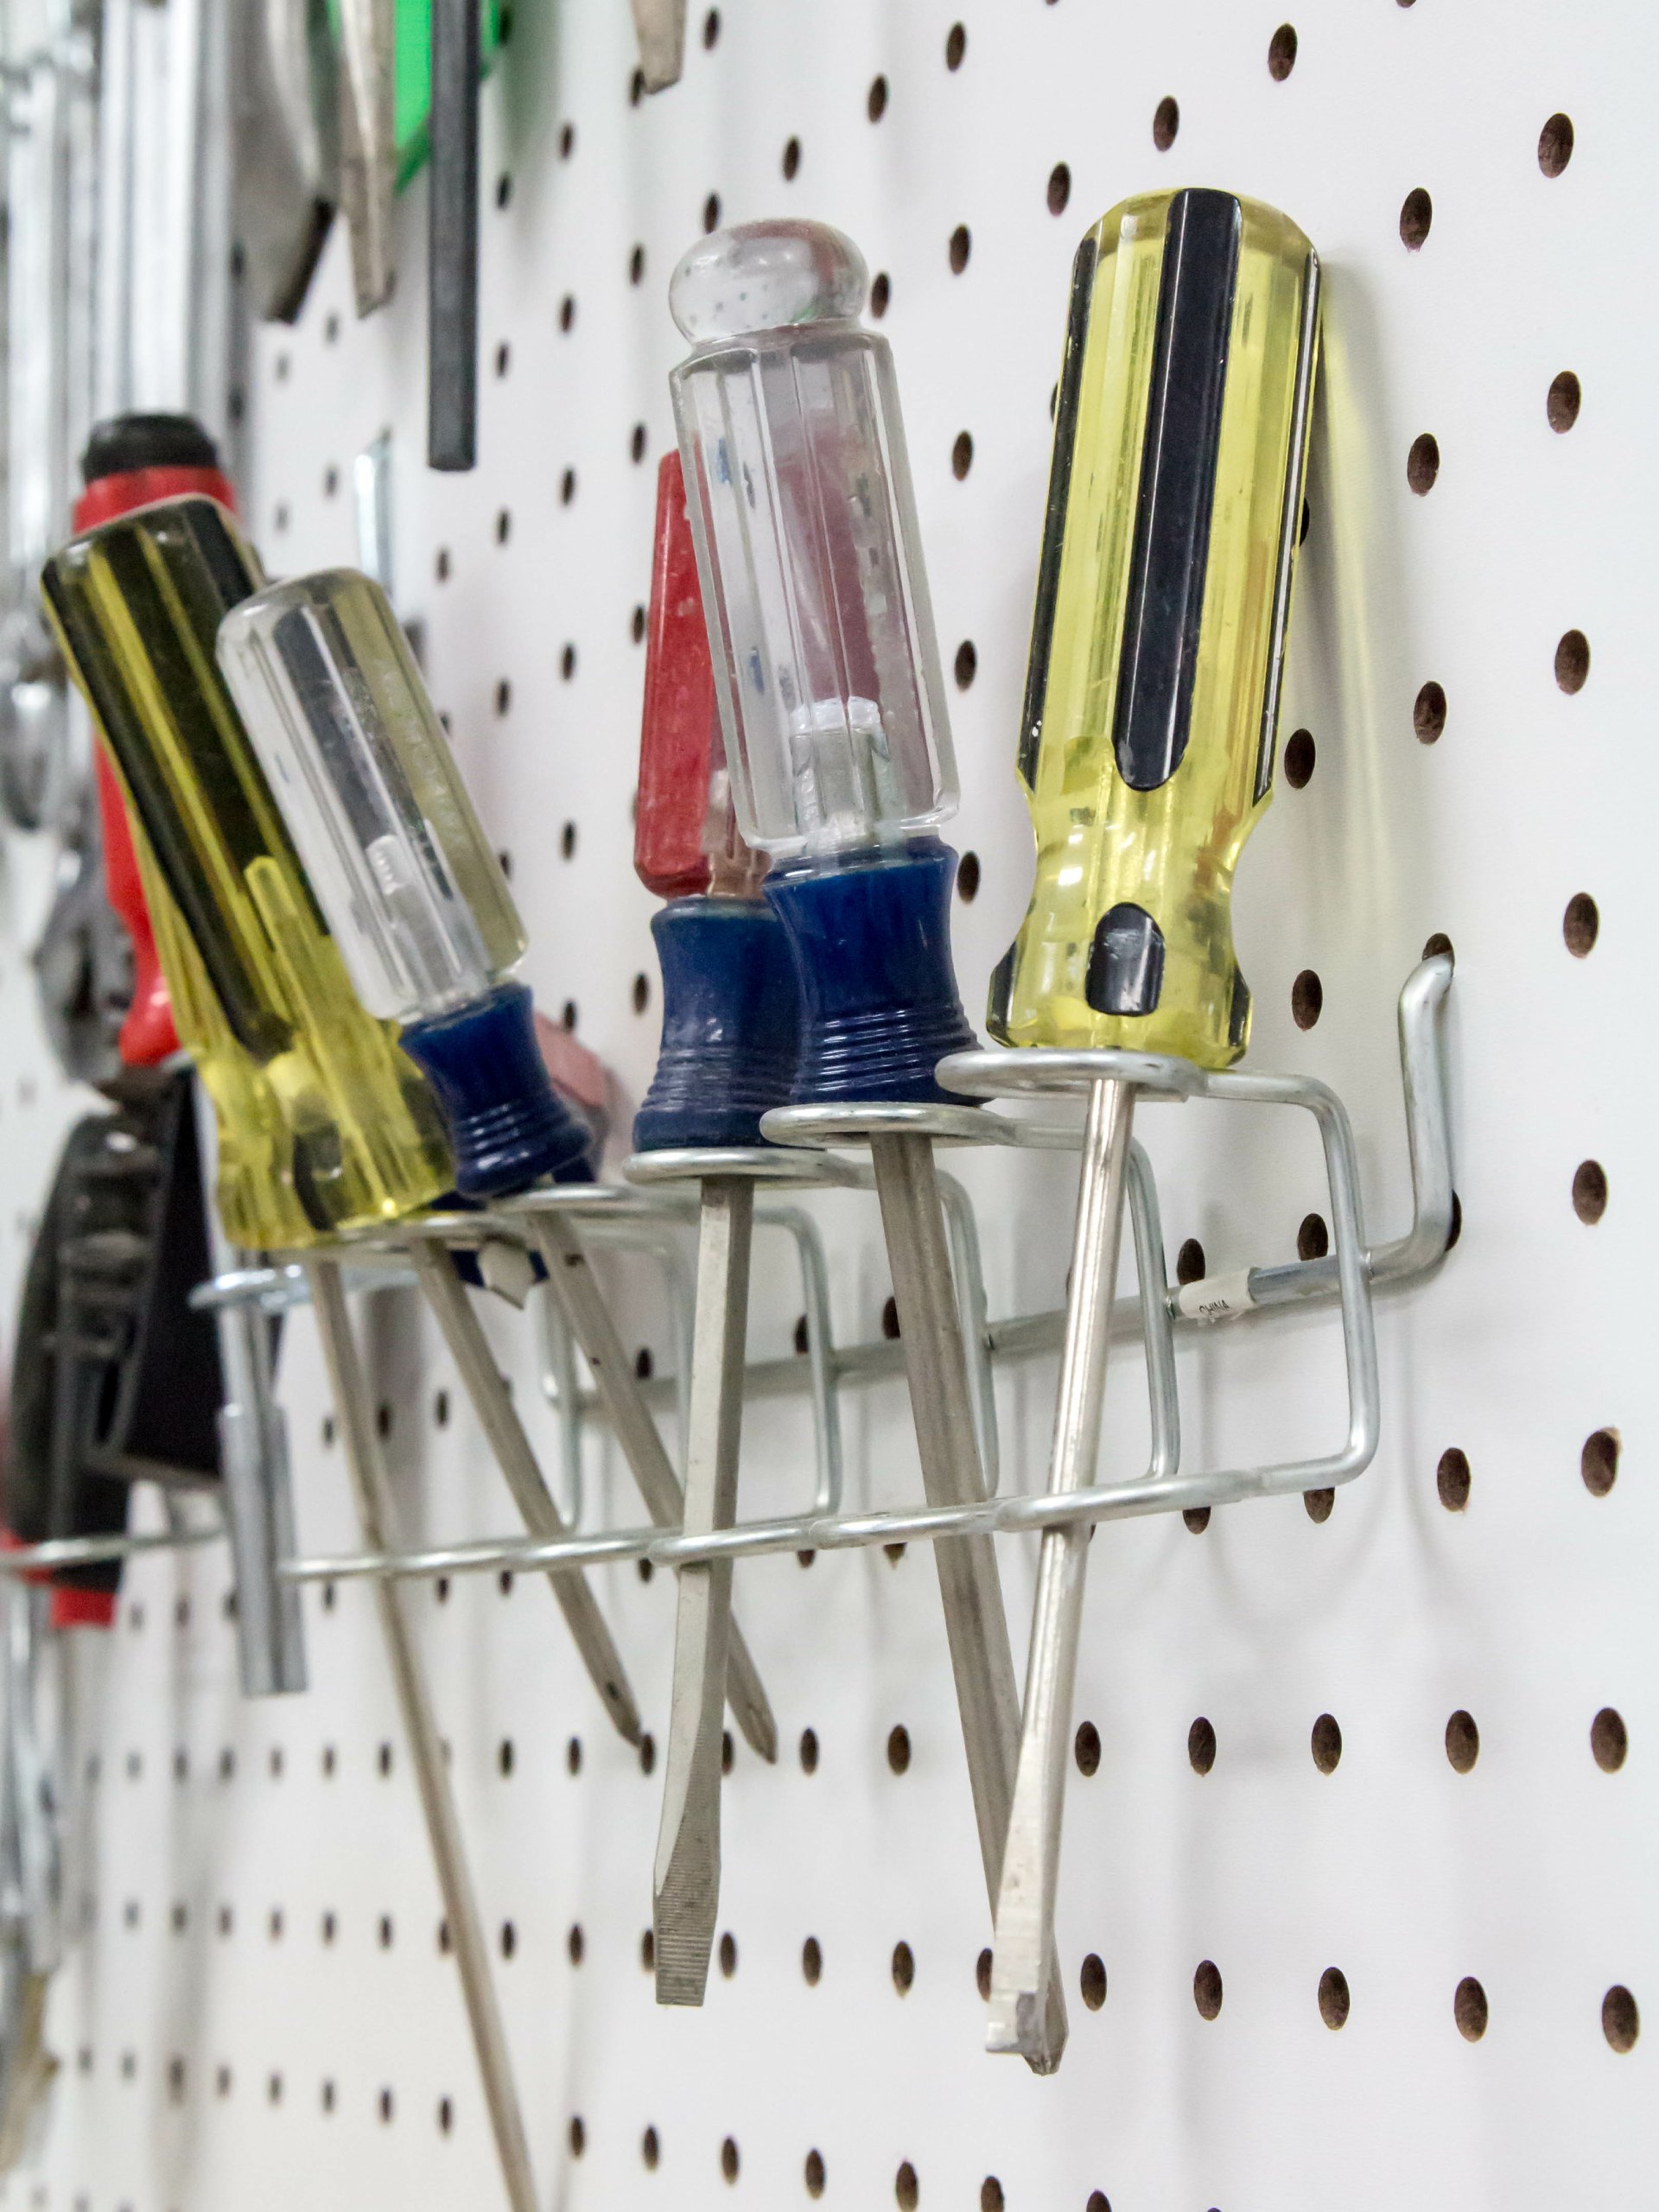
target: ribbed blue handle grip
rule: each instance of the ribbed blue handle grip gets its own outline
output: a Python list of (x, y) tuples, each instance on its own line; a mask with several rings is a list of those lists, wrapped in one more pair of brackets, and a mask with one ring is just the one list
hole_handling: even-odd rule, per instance
[(657, 1071), (633, 1125), (636, 1150), (759, 1145), (760, 1115), (789, 1101), (798, 1053), (798, 1022), (797, 984), (784, 929), (767, 907), (749, 901), (694, 896), (669, 903), (652, 920), (663, 984), (663, 1031)]
[(844, 855), (830, 868), (790, 864), (768, 876), (764, 893), (786, 931), (800, 982), (802, 1052), (791, 1099), (795, 1104), (880, 1102), (962, 1103), (938, 1086), (933, 1070), (945, 1054), (972, 1048), (976, 1040), (959, 1000), (950, 951), (949, 912), (957, 855), (938, 840), (928, 839), (862, 858)]
[(481, 1198), (509, 1195), (549, 1176), (559, 1180), (586, 1179), (590, 1131), (553, 1091), (535, 1035), (531, 991), (523, 984), (509, 983), (452, 1015), (406, 1026), (401, 1033), (404, 1048), (429, 1078), (447, 1125), (456, 1161), (455, 1187), (464, 1197)]

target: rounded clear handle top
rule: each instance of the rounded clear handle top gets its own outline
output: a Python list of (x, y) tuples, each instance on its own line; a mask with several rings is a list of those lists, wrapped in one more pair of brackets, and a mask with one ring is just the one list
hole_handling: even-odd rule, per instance
[(854, 242), (828, 226), (805, 220), (757, 222), (721, 230), (700, 241), (683, 256), (670, 282), (670, 308), (683, 335), (696, 345), (811, 323), (855, 320), (861, 309), (868, 281), (866, 264)]

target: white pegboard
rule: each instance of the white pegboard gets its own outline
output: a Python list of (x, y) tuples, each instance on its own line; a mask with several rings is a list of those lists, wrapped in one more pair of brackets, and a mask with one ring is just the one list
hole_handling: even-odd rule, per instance
[[(1373, 1236), (1401, 1226), (1407, 1196), (1392, 1001), (1431, 932), (1458, 958), (1451, 1006), (1457, 1175), (1465, 1230), (1441, 1274), (1384, 1301), (1382, 1446), (1316, 1523), (1298, 1500), (1103, 1532), (1092, 1557), (1077, 1716), (1097, 1727), (1102, 1758), (1071, 1777), (1060, 1910), (1071, 2047), (1046, 2083), (982, 2052), (975, 1960), (988, 1939), (933, 1567), (918, 1548), (745, 1564), (737, 1594), (779, 1719), (775, 1772), (740, 1748), (727, 1792), (722, 1923), (736, 1942), (700, 2014), (659, 2013), (641, 1959), (661, 1769), (652, 1777), (607, 1729), (553, 1606), (532, 1580), (412, 1599), (433, 1679), (498, 1971), (543, 2203), (560, 2210), (808, 2202), (810, 2152), (825, 2202), (1025, 2212), (1469, 2209), (1647, 2202), (1658, 2124), (1649, 2037), (1622, 2054), (1603, 2032), (1604, 1993), (1655, 1992), (1650, 1295), (1639, 1224), (1656, 1216), (1640, 1066), (1621, 1058), (1654, 931), (1645, 826), (1657, 483), (1650, 393), (1654, 260), (1642, 215), (1657, 33), (1650, 12), (1306, 0), (1292, 71), (1268, 67), (1277, 20), (1236, 0), (731, 0), (711, 41), (694, 9), (685, 81), (633, 105), (629, 15), (620, 1), (529, 2), (486, 97), (480, 463), (475, 474), (423, 468), (423, 188), (407, 198), (391, 308), (353, 321), (344, 238), (332, 240), (302, 323), (257, 334), (248, 385), (249, 518), (274, 571), (352, 559), (353, 456), (389, 425), (396, 447), (397, 599), (423, 626), (428, 669), (533, 935), (527, 974), (617, 1071), (624, 1121), (656, 1044), (651, 903), (629, 871), (654, 463), (669, 437), (667, 275), (715, 196), (728, 221), (783, 212), (831, 220), (889, 282), (894, 349), (947, 666), (971, 640), (971, 688), (951, 693), (964, 799), (956, 841), (982, 861), (982, 890), (957, 916), (960, 974), (971, 1011), (1027, 895), (1030, 838), (1012, 766), (1071, 251), (1082, 228), (1130, 192), (1215, 184), (1285, 207), (1319, 245), (1328, 273), (1327, 331), (1284, 727), (1317, 748), (1304, 788), (1285, 785), (1244, 858), (1237, 929), (1257, 1008), (1252, 1059), (1332, 1083), (1357, 1115)], [(239, 1704), (213, 1551), (130, 1573), (105, 1668), (92, 1925), (57, 1981), (50, 2033), (64, 2069), (40, 2159), (0, 2201), (90, 2212), (354, 2212), (500, 2201), (416, 1807), (364, 1589), (306, 1597), (314, 1687), (307, 1697)], [(1202, 1239), (1212, 1270), (1287, 1256), (1322, 1185), (1312, 1134), (1190, 1107), (1143, 1116), (1169, 1236)], [(1336, 1321), (1329, 1313), (1184, 1344), (1179, 1355), (1193, 1465), (1317, 1449), (1341, 1421)], [(512, 1525), (442, 1350), (400, 1294), (366, 1315), (406, 1535), (480, 1534)], [(67, 1104), (34, 1035), (22, 950), (40, 868), (15, 841), (6, 859), (8, 1067), (0, 1102), (5, 1290)], [(1071, 1173), (1046, 1159), (974, 1159), (994, 1313), (1053, 1305), (1061, 1290)], [(305, 1548), (354, 1540), (338, 1448), (323, 1440), (327, 1402), (305, 1315), (283, 1352)], [(887, 1293), (874, 1201), (817, 1201), (840, 1334), (874, 1334)], [(659, 1739), (666, 1706), (671, 1594), (618, 1567), (595, 1581)], [(919, 1490), (902, 1385), (847, 1405), (855, 1501), (898, 1502)], [(805, 1414), (757, 1408), (745, 1439), (745, 1505), (798, 1499)], [(1000, 1382), (1006, 1482), (1041, 1483), (1052, 1362)], [(752, 1351), (787, 1350), (797, 1304), (782, 1258), (760, 1255)], [(1105, 1457), (1128, 1473), (1145, 1448), (1139, 1363), (1115, 1368)], [(649, 1274), (614, 1270), (631, 1340), (670, 1357)], [(1584, 1439), (1605, 1425), (1624, 1455), (1611, 1495), (1580, 1478)], [(1575, 1218), (1573, 1170), (1606, 1169), (1611, 1202), (1594, 1228)], [(596, 1505), (637, 1514), (614, 1453), (595, 1442)], [(528, 1407), (537, 1387), (527, 1332), (491, 1328)], [(1585, 960), (1561, 937), (1574, 893), (1596, 900), (1601, 935)], [(1558, 687), (1558, 639), (1580, 630), (1592, 652), (1577, 694)], [(1454, 1991), (1483, 1985), (1489, 2024), (1474, 2043), (1454, 2020)], [(1318, 972), (1324, 1014), (1305, 1033), (1289, 1007), (1302, 969)], [(1630, 1752), (1603, 1771), (1589, 1743), (1606, 1706)], [(1004, 1548), (1022, 1651), (1032, 1558)], [(1318, 1993), (1327, 1968), (1345, 1976), (1345, 2025), (1327, 2027)], [(1547, 118), (1570, 116), (1572, 157), (1544, 175)], [(1545, 396), (1565, 369), (1583, 410), (1565, 434)], [(1448, 1717), (1474, 1717), (1479, 1757), (1454, 1770)], [(1448, 701), (1443, 736), (1414, 734), (1427, 682)], [(1437, 1465), (1467, 1455), (1459, 1511), (1443, 1507)], [(1439, 480), (1415, 495), (1407, 456), (1425, 432)], [(1402, 242), (1414, 189), (1433, 219), (1420, 251)], [(1334, 1715), (1341, 1755), (1322, 1773), (1309, 1747)], [(1219, 1970), (1213, 2018), (1194, 1999), (1195, 1971)], [(1189, 1729), (1211, 1724), (1211, 1771), (1189, 1758)], [(1098, 2010), (1080, 1994), (1084, 1960), (1103, 1962)], [(1154, 143), (1161, 101), (1179, 104), (1166, 150)], [(889, 1731), (909, 1730), (912, 1759), (895, 1775)], [(911, 1947), (914, 1981), (898, 1993), (894, 1946)]]

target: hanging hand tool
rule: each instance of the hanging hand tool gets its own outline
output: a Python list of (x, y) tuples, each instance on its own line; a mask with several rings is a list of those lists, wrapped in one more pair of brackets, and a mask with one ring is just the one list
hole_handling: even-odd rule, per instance
[[(1075, 264), (1020, 753), (1039, 845), (1036, 891), (1019, 937), (994, 978), (989, 1027), (1010, 1046), (1178, 1056), (1206, 1069), (1225, 1068), (1245, 1050), (1251, 1003), (1232, 948), (1230, 880), (1243, 844), (1268, 800), (1318, 333), (1319, 262), (1303, 233), (1275, 210), (1214, 190), (1187, 190), (1127, 200), (1085, 235)], [(1090, 1529), (1074, 1524), (1043, 1533), (1018, 1768), (997, 1904), (988, 2045), (1030, 2056), (1041, 2037), (1039, 1993), (1052, 1948), (1066, 1759)], [(1096, 1459), (1135, 1082), (1132, 1060), (1101, 1072), (1090, 1089), (1050, 1475), (1052, 1493), (1089, 1485)]]
[(339, 75), (339, 185), (349, 230), (356, 311), (359, 317), (369, 315), (390, 299), (397, 281), (392, 212), (397, 176), (396, 73), (397, 0), (339, 0), (340, 62)]
[[(759, 893), (767, 862), (745, 842), (735, 824), (679, 454), (671, 453), (660, 463), (634, 848), (636, 871), (649, 888), (671, 898), (652, 921), (663, 981), (663, 1031), (657, 1069), (634, 1124), (635, 1156), (690, 1151), (716, 1172), (698, 1175), (699, 1237), (688, 1415), (684, 1528), (691, 1534), (728, 1527), (735, 1514), (753, 1198), (742, 1154), (759, 1147), (760, 1113), (787, 1097), (797, 1049), (797, 992), (783, 931)], [(722, 1691), (743, 1650), (731, 1624), (732, 1564), (720, 1560), (680, 1569), (671, 1715), (655, 1883), (654, 1960), (658, 2002), (701, 2004), (714, 1942), (719, 1895)]]
[(180, 1030), (196, 1054), (219, 1121), (219, 1211), (228, 1235), (245, 1247), (285, 1249), (409, 1214), (449, 1186), (452, 1166), (434, 1101), (391, 1028), (363, 1011), (212, 655), (222, 615), (263, 583), (254, 557), (223, 508), (202, 497), (150, 505), (75, 539), (48, 563), (44, 588), (68, 658), (122, 773), (149, 907)]
[[(218, 1457), (237, 1592), (235, 1620), (240, 1684), (245, 1695), (298, 1692), (307, 1684), (298, 1586), (277, 1579), (277, 1560), (294, 1553), (293, 1510), (285, 1421), (273, 1388), (273, 1326), (257, 1309), (238, 1303), (213, 1309), (219, 1360)], [(234, 512), (234, 497), (212, 441), (189, 416), (133, 413), (97, 427), (81, 459), (85, 488), (74, 512), (78, 532), (160, 499), (200, 492)], [(180, 1050), (120, 786), (105, 746), (97, 741), (94, 750), (109, 906), (121, 917), (132, 943), (136, 975), (118, 1040), (121, 1065), (131, 1071), (156, 1068)], [(225, 1237), (213, 1202), (216, 1141), (208, 1098), (197, 1084), (192, 1158), (199, 1164), (194, 1199), (183, 1190), (175, 1199), (181, 1229), (195, 1215), (201, 1218), (188, 1263), (175, 1276), (181, 1301), (208, 1271), (216, 1276), (245, 1262)]]
[(336, 52), (325, 0), (247, 0), (230, 12), (234, 127), (232, 133), (236, 223), (248, 299), (256, 317), (289, 323), (297, 320), (333, 220), (338, 194), (340, 100)]
[(631, 0), (639, 55), (639, 72), (646, 93), (654, 93), (677, 83), (683, 73), (685, 44), (687, 0)]
[(482, 0), (431, 0), (431, 73), (429, 280), (429, 465), (441, 470), (469, 470), (476, 461), (479, 226), (479, 124)]
[[(954, 982), (947, 918), (957, 858), (933, 833), (955, 804), (955, 771), (890, 347), (858, 322), (868, 274), (852, 242), (818, 224), (777, 222), (717, 233), (688, 251), (672, 277), (670, 305), (693, 351), (671, 379), (737, 819), (746, 837), (774, 857), (764, 892), (789, 941), (801, 991), (801, 1051), (791, 1096), (802, 1105), (949, 1103), (933, 1077), (938, 1058), (974, 1041)], [(929, 1139), (903, 1132), (899, 1115), (873, 1145), (927, 1494), (935, 1505), (978, 1504), (987, 1491), (971, 1417), (967, 1363)], [(1017, 1685), (992, 1539), (978, 1535), (944, 1539), (935, 1549), (988, 1893), (996, 1894), (1019, 1725)], [(1066, 2030), (1058, 1974), (1050, 1977), (1042, 2066), (1057, 2063)], [(784, 1139), (788, 1116), (765, 1125)]]

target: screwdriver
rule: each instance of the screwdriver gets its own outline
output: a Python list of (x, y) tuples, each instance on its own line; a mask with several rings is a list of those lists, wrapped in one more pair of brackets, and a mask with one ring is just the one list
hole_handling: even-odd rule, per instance
[(219, 1121), (219, 1210), (228, 1236), (245, 1248), (289, 1249), (412, 1213), (450, 1186), (451, 1159), (431, 1094), (391, 1028), (363, 1011), (213, 657), (221, 617), (264, 581), (229, 513), (207, 497), (185, 497), (150, 505), (78, 537), (48, 562), (42, 588), (67, 658), (122, 774), (140, 868), (180, 1032), (197, 1058)]
[[(277, 1560), (294, 1552), (293, 1512), (285, 1419), (274, 1392), (272, 1336), (264, 1315), (245, 1305), (218, 1306), (213, 1316), (219, 1371), (219, 1453), (237, 1592), (236, 1628), (240, 1685), (247, 1696), (302, 1690), (306, 1672), (299, 1589), (276, 1575)], [(150, 413), (118, 416), (96, 426), (81, 460), (85, 487), (73, 515), (77, 532), (162, 499), (197, 492), (234, 513), (235, 499), (211, 437), (189, 416)], [(132, 996), (118, 1039), (122, 1065), (130, 1070), (156, 1069), (181, 1049), (118, 780), (106, 747), (100, 741), (93, 747), (108, 896), (133, 943), (135, 977)], [(246, 1263), (226, 1239), (213, 1202), (213, 1147), (211, 1102), (197, 1084), (195, 1128), (201, 1183), (201, 1224), (213, 1275)]]
[[(226, 617), (217, 646), (227, 681), (365, 1003), (403, 1022), (403, 1045), (429, 1077), (449, 1125), (462, 1197), (504, 1198), (544, 1179), (589, 1182), (587, 1129), (553, 1094), (536, 1039), (529, 988), (510, 978), (527, 941), (499, 863), (488, 845), (404, 635), (383, 591), (359, 572), (331, 569), (262, 591)], [(587, 1357), (648, 1508), (658, 1525), (678, 1525), (680, 1488), (582, 1248), (568, 1224), (528, 1214), (555, 1293)], [(523, 1513), (542, 1541), (567, 1533), (463, 1288), (439, 1244), (411, 1241), (413, 1262)], [(741, 1642), (734, 1656), (734, 1712), (762, 1756), (775, 1752), (775, 1727), (753, 1663)], [(586, 1649), (601, 1631), (582, 1578), (558, 1574), (552, 1585)], [(609, 1642), (607, 1674), (594, 1673), (619, 1727), (634, 1736), (639, 1724)]]
[[(933, 1073), (941, 1057), (973, 1043), (950, 963), (948, 912), (957, 857), (933, 833), (956, 802), (955, 770), (890, 347), (859, 322), (868, 271), (852, 241), (818, 223), (776, 221), (715, 233), (684, 255), (671, 283), (671, 309), (694, 352), (671, 376), (736, 817), (747, 840), (773, 856), (764, 893), (786, 933), (800, 986), (801, 1052), (791, 1097), (817, 1108), (875, 1102), (950, 1107)], [(889, 1249), (926, 1493), (936, 1505), (978, 1504), (986, 1494), (931, 1140), (903, 1130), (901, 1113), (886, 1116), (871, 1150)], [(988, 1892), (995, 1897), (1020, 1723), (1016, 1680), (992, 1538), (952, 1536), (934, 1546)], [(1058, 1974), (1050, 1977), (1046, 2066), (1057, 2063), (1066, 2031)], [(766, 1134), (785, 1141), (788, 1112), (766, 1117)]]
[[(760, 1114), (788, 1098), (798, 1053), (797, 989), (784, 931), (760, 894), (766, 864), (736, 829), (680, 457), (671, 451), (659, 465), (634, 854), (640, 880), (670, 901), (652, 919), (663, 984), (662, 1038), (656, 1071), (634, 1122), (635, 1163), (652, 1154), (697, 1157), (699, 1219), (683, 1527), (696, 1535), (730, 1526), (735, 1513), (754, 1188), (743, 1156), (760, 1146)], [(731, 1640), (732, 1563), (718, 1560), (680, 1569), (673, 1681), (654, 1891), (654, 1962), (658, 2003), (702, 2004), (713, 1946), (719, 1895), (722, 1693)]]
[[(1319, 264), (1306, 236), (1274, 209), (1216, 190), (1135, 196), (1110, 211), (1082, 240), (1074, 269), (1019, 758), (1038, 839), (1037, 887), (1019, 936), (994, 976), (988, 1027), (1003, 1043), (1023, 1047), (1173, 1055), (1211, 1071), (1230, 1065), (1248, 1043), (1251, 1001), (1232, 946), (1230, 890), (1239, 851), (1270, 798), (1283, 656), (1318, 346)], [(1043, 1532), (1014, 1802), (996, 1907), (988, 2048), (1030, 2055), (1041, 2034), (1038, 1992), (1052, 1948), (1066, 1758), (1090, 1527), (1075, 1524)], [(1132, 1065), (1090, 1082), (1048, 1487), (1058, 1494), (1091, 1483), (1097, 1452), (1135, 1085)]]

